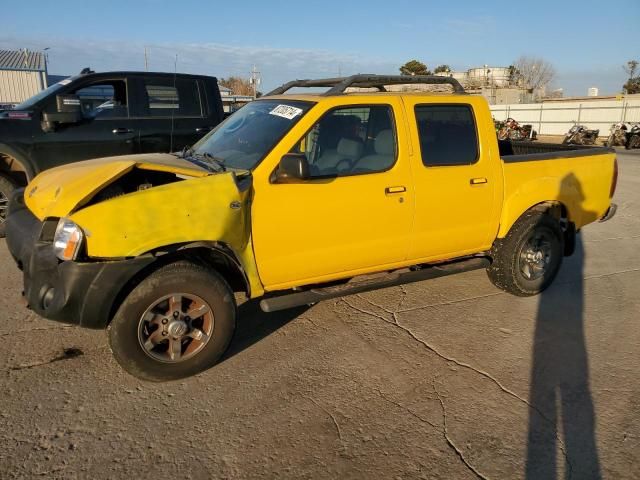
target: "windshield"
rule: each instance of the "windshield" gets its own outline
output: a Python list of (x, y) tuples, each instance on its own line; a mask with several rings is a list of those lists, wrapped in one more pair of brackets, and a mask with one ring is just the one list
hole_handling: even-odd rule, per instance
[(50, 86), (46, 89), (31, 97), (15, 107), (15, 110), (26, 110), (31, 108), (38, 102), (49, 95), (54, 93), (61, 89), (65, 84), (61, 83), (57, 83)]
[(232, 115), (196, 144), (191, 151), (195, 155), (212, 156), (226, 167), (249, 170), (255, 168), (276, 144), (308, 111), (313, 106), (312, 102), (288, 100), (257, 100), (246, 105)]

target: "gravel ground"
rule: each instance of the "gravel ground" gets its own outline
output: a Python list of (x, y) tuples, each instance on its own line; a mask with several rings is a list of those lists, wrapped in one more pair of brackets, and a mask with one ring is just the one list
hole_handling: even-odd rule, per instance
[(21, 277), (0, 240), (0, 286), (5, 293), (0, 300), (0, 478), (447, 478), (629, 478), (640, 478), (640, 381), (636, 372), (640, 361), (640, 219), (640, 152), (621, 153), (617, 216), (610, 222), (588, 226), (582, 233), (576, 255), (566, 260), (554, 285), (537, 298), (517, 298), (496, 290), (481, 271), (353, 296), (287, 312), (263, 314), (252, 301), (241, 306), (239, 331), (225, 360), (215, 368), (188, 380), (164, 384), (142, 383), (120, 370), (109, 353), (104, 332), (85, 330), (39, 319), (20, 303)]

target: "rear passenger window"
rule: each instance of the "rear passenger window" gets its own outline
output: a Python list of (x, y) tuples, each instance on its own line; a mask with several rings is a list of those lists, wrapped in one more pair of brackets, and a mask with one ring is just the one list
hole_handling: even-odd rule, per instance
[(143, 102), (143, 106), (146, 116), (156, 117), (177, 116), (200, 117), (202, 114), (198, 86), (196, 80), (180, 79), (175, 80), (169, 79), (149, 79), (144, 81), (144, 92), (147, 100)]
[(394, 165), (396, 157), (396, 143), (394, 123), (391, 108), (386, 105), (376, 105), (372, 106), (352, 106), (332, 110), (324, 115), (292, 150), (292, 153), (303, 153), (309, 162), (312, 177), (343, 176), (361, 173), (373, 173), (387, 170)]
[(422, 160), (423, 164), (428, 167), (441, 166), (470, 165), (478, 161), (478, 147), (477, 132), (472, 110), (469, 105), (419, 105), (414, 108), (418, 127)]

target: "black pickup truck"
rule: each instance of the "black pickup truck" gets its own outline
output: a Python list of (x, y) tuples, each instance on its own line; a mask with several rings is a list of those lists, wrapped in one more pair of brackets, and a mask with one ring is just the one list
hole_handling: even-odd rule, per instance
[(0, 112), (0, 234), (11, 192), (16, 186), (23, 186), (41, 171), (63, 164), (92, 158), (139, 153), (177, 151), (192, 144), (222, 121), (224, 114), (216, 77), (167, 73), (133, 72), (109, 72), (97, 73), (84, 71), (79, 75), (58, 82), (10, 110)]

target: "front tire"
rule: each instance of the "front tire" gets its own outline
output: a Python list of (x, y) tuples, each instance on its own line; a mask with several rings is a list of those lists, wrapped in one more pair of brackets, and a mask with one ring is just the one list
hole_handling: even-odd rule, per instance
[(0, 238), (5, 238), (5, 224), (8, 208), (9, 201), (14, 191), (17, 187), (16, 183), (10, 178), (0, 174)]
[(487, 271), (488, 277), (495, 286), (507, 292), (517, 296), (530, 296), (538, 294), (544, 290), (552, 283), (558, 272), (562, 262), (564, 252), (563, 235), (559, 220), (546, 213), (533, 211), (527, 213), (517, 221), (504, 239), (495, 244), (491, 252), (493, 261)]
[(608, 138), (605, 143), (605, 146), (609, 147), (613, 147), (614, 146), (616, 142), (616, 138), (613, 133)]
[(225, 352), (234, 333), (236, 321), (236, 305), (232, 290), (221, 276), (213, 271), (189, 262), (178, 262), (166, 266), (154, 272), (133, 289), (121, 305), (108, 328), (110, 347), (117, 362), (130, 374), (141, 379), (156, 382), (180, 379), (197, 374), (213, 366)]

